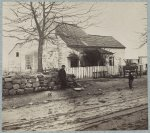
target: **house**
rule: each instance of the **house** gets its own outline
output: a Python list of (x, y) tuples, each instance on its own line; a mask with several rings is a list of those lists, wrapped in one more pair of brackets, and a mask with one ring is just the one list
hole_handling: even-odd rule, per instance
[(138, 65), (139, 64), (139, 60), (137, 59), (126, 59), (126, 64), (137, 64)]
[[(124, 60), (125, 46), (121, 44), (121, 43), (111, 36), (90, 35), (90, 34), (85, 33), (81, 28), (76, 25), (63, 23), (58, 26), (55, 31), (55, 35), (56, 41), (51, 44), (45, 44), (43, 47), (43, 67), (44, 69), (51, 68), (60, 68), (63, 63), (67, 68), (85, 67), (104, 66), (119, 66), (124, 65)], [(9, 53), (10, 63), (9, 67), (11, 71), (12, 71), (17, 69), (21, 71), (28, 71), (32, 69), (32, 71), (36, 71), (37, 69), (37, 47), (36, 43), (31, 45), (25, 45), (21, 47), (18, 43)]]
[[(81, 66), (95, 66), (102, 65), (102, 66), (107, 64), (110, 65), (123, 65), (124, 61), (123, 60), (124, 58), (125, 46), (124, 46), (119, 42), (112, 37), (111, 36), (107, 36), (91, 35), (87, 34), (80, 28), (76, 26), (72, 25), (65, 24), (60, 26), (57, 28), (56, 33), (58, 39), (61, 46), (61, 47), (65, 47), (65, 49), (61, 49), (60, 52), (63, 61), (69, 57), (68, 61), (70, 62), (66, 61), (65, 62), (66, 66), (70, 67)], [(79, 58), (73, 59), (73, 58), (72, 53), (78, 57)], [(71, 64), (74, 63), (76, 64)], [(67, 53), (66, 51), (67, 49)]]
[(139, 63), (140, 66), (141, 64), (143, 72), (147, 72), (148, 67), (147, 66), (148, 63), (147, 56), (140, 56), (138, 57)]

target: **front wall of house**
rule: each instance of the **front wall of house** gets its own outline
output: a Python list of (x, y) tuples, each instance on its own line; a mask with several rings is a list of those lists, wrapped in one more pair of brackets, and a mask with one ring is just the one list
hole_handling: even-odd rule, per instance
[[(37, 57), (35, 50), (36, 51), (37, 51), (37, 47), (36, 45), (34, 46), (30, 46), (33, 44), (27, 44), (29, 45), (24, 45), (21, 47), (18, 45), (15, 47), (9, 55), (9, 71), (20, 72), (20, 71), (23, 72), (29, 71), (31, 70), (27, 69), (26, 64), (26, 57), (27, 55), (31, 57), (32, 58), (32, 62), (31, 64), (32, 70), (37, 70), (37, 61), (35, 61)], [(19, 52), (19, 57), (16, 57), (16, 52)]]
[[(62, 67), (60, 66), (62, 65), (66, 65), (66, 67), (69, 67), (70, 63), (67, 57), (68, 57), (70, 53), (74, 52), (77, 53), (76, 51), (71, 49), (67, 47), (65, 43), (59, 38), (56, 45), (49, 44), (44, 46), (43, 49), (43, 58), (42, 56), (43, 62), (43, 69), (58, 68)], [(27, 68), (26, 56), (29, 56), (31, 59), (31, 64), (32, 71), (37, 71), (38, 67), (38, 60), (37, 45), (36, 45), (29, 48), (28, 46), (24, 46), (20, 48), (18, 46), (13, 49), (13, 50), (9, 56), (9, 71), (19, 71), (26, 72), (31, 70)], [(16, 57), (16, 52), (19, 52), (19, 57)]]
[(105, 48), (105, 50), (107, 50), (115, 54), (113, 54), (114, 58), (114, 65), (118, 65), (116, 66), (121, 65), (125, 65), (124, 56), (125, 58), (125, 49), (109, 48)]

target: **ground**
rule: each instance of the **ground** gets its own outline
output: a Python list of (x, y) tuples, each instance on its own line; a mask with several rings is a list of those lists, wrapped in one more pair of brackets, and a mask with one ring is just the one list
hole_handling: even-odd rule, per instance
[(81, 91), (76, 91), (71, 88), (64, 90), (57, 90), (35, 93), (27, 95), (3, 98), (3, 109), (2, 113), (3, 117), (3, 124), (2, 126), (4, 131), (17, 130), (34, 131), (38, 131), (71, 130), (71, 131), (78, 130), (133, 130), (135, 129), (140, 130), (148, 128), (147, 97), (147, 76), (143, 76), (134, 80), (134, 87), (133, 91), (128, 88), (128, 80), (124, 78), (117, 78), (109, 79), (107, 78), (103, 79), (91, 80), (86, 80), (78, 81), (85, 89)]

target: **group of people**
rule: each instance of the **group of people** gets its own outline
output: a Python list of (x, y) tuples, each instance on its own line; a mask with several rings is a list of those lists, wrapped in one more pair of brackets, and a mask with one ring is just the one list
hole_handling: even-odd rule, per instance
[[(62, 67), (59, 71), (58, 73), (59, 81), (61, 85), (61, 89), (65, 89), (67, 86), (66, 76), (65, 65), (62, 65)], [(129, 83), (129, 88), (132, 89), (133, 89), (133, 84), (132, 86), (134, 78), (134, 77), (132, 73), (133, 72), (129, 72), (129, 77), (128, 75)]]

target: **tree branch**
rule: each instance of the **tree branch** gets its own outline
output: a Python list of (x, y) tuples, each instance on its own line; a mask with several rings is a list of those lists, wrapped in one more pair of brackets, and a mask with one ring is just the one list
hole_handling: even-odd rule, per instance
[(32, 2), (30, 2), (31, 9), (33, 14), (34, 18), (38, 31), (39, 35), (41, 35), (41, 31), (39, 23), (38, 24), (36, 13), (33, 6)]

